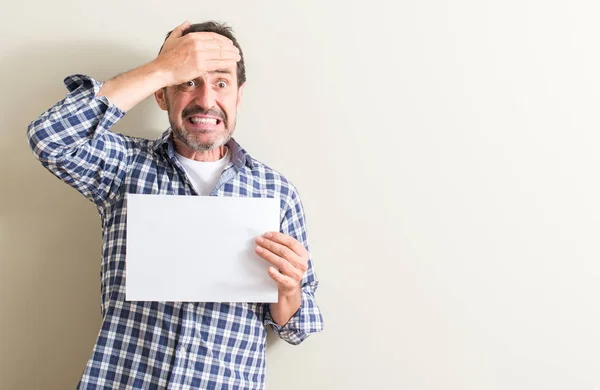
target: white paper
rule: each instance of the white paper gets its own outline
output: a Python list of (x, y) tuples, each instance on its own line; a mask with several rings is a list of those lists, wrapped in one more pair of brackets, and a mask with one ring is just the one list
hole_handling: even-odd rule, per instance
[(277, 285), (268, 274), (269, 263), (257, 255), (255, 238), (269, 231), (279, 231), (280, 200), (274, 198), (154, 195), (127, 194), (127, 216), (126, 301), (242, 302), (277, 302)]

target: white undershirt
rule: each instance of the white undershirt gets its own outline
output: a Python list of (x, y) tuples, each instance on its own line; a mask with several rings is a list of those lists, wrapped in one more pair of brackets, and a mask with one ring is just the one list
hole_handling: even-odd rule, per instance
[(229, 162), (230, 160), (230, 155), (229, 148), (227, 148), (225, 155), (220, 160), (213, 162), (205, 162), (189, 159), (176, 152), (175, 155), (177, 159), (182, 165), (194, 188), (199, 195), (208, 196), (216, 184), (221, 174)]

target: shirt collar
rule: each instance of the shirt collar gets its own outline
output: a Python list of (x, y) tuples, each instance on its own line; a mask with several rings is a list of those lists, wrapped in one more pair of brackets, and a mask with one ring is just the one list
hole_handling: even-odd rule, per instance
[[(250, 156), (237, 142), (233, 137), (226, 144), (230, 151), (231, 155), (231, 162), (236, 169), (240, 169), (247, 165), (250, 169), (254, 169), (254, 165)], [(159, 152), (166, 153), (170, 159), (175, 158), (175, 151), (172, 136), (172, 129), (170, 128), (154, 141), (154, 151)]]

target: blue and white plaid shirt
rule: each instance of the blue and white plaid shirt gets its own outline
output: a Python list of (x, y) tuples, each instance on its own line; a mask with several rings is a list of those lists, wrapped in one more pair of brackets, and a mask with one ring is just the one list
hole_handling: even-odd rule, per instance
[[(27, 136), (36, 158), (53, 174), (76, 189), (95, 204), (102, 220), (103, 251), (101, 269), (102, 326), (92, 353), (77, 388), (82, 389), (263, 389), (265, 380), (266, 326), (271, 325), (275, 333), (288, 343), (299, 344), (312, 333), (322, 331), (323, 321), (314, 296), (318, 284), (311, 261), (302, 281), (302, 303), (300, 308), (283, 328), (274, 323), (269, 312), (269, 304), (253, 303), (125, 302), (126, 221), (127, 211), (125, 197), (126, 193), (184, 195), (197, 195), (176, 158), (169, 129), (157, 140), (129, 137), (108, 131), (125, 113), (102, 96), (96, 96), (103, 83), (83, 75), (73, 75), (64, 80), (70, 93), (29, 125)], [(280, 199), (280, 231), (297, 239), (308, 249), (304, 211), (297, 189), (281, 175), (253, 158), (232, 139), (228, 143), (232, 156), (210, 196), (271, 197)]]

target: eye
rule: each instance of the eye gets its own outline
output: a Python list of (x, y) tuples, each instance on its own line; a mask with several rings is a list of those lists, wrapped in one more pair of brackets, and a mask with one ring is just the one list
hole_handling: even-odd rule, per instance
[(226, 81), (222, 80), (216, 83), (217, 87), (221, 89), (226, 88), (228, 84)]
[(192, 80), (190, 80), (180, 85), (180, 89), (185, 90), (191, 90), (195, 88), (196, 88), (197, 84), (196, 81)]

